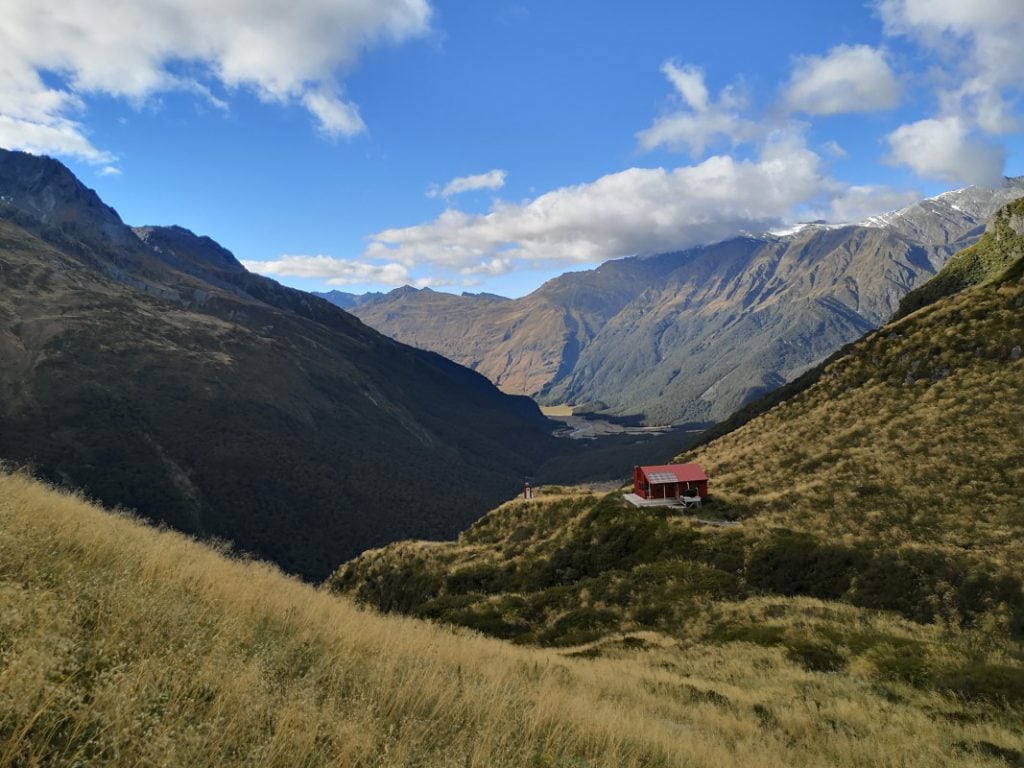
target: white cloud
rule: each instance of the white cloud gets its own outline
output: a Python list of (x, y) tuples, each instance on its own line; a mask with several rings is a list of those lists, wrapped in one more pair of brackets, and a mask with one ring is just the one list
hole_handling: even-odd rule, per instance
[(685, 101), (694, 110), (701, 113), (709, 108), (709, 94), (704, 81), (704, 72), (699, 68), (691, 65), (680, 67), (671, 62), (665, 62), (661, 68), (663, 72)]
[(435, 280), (413, 278), (407, 266), (397, 263), (376, 264), (360, 261), (340, 259), (324, 255), (283, 255), (277, 259), (269, 261), (242, 261), (243, 266), (249, 271), (267, 276), (282, 276), (325, 280), (326, 284), (332, 286), (359, 285), (378, 285), (397, 286), (412, 284), (418, 287), (438, 284)]
[(829, 140), (824, 144), (824, 148), (827, 153), (833, 157), (838, 158), (843, 158), (848, 155), (847, 151), (839, 143), (834, 140)]
[(461, 275), (476, 275), (497, 276), (509, 273), (515, 269), (516, 263), (512, 258), (502, 257), (496, 257), (483, 261), (476, 265), (463, 267), (458, 270)]
[[(207, 95), (212, 104), (224, 103), (211, 92), (211, 87), (251, 89), (263, 100), (306, 106), (324, 133), (349, 136), (366, 129), (356, 107), (343, 99), (339, 79), (365, 49), (383, 42), (399, 42), (426, 32), (432, 12), (427, 0), (297, 0), (254, 3), (246, 0), (93, 0), (0, 0), (0, 145), (78, 157), (99, 164), (111, 163), (111, 154), (93, 146), (77, 117), (84, 96), (102, 93), (139, 102), (165, 91), (185, 90)], [(58, 74), (65, 84), (62, 89), (45, 86), (40, 74)]]
[(365, 130), (365, 125), (356, 106), (350, 103), (346, 103), (339, 98), (329, 93), (321, 91), (315, 91), (306, 94), (303, 98), (304, 105), (316, 116), (319, 121), (321, 131), (329, 135), (352, 136)]
[(81, 125), (73, 121), (54, 116), (43, 121), (35, 121), (0, 113), (0, 147), (19, 149), (37, 154), (53, 153), (65, 156), (78, 157), (93, 164), (110, 163), (116, 161), (114, 155), (93, 146), (85, 134)]
[(122, 175), (122, 171), (115, 166), (108, 165), (101, 168), (98, 172), (98, 176), (117, 176)]
[(754, 123), (740, 116), (745, 102), (734, 87), (724, 88), (717, 101), (711, 101), (702, 69), (692, 66), (680, 66), (668, 60), (661, 67), (662, 72), (673, 85), (684, 103), (685, 108), (658, 118), (651, 127), (638, 133), (637, 138), (644, 149), (650, 150), (660, 146), (689, 152), (693, 156), (700, 156), (713, 143), (723, 139), (734, 145), (752, 140), (763, 133)]
[(666, 251), (732, 236), (742, 230), (763, 230), (791, 217), (796, 209), (829, 189), (829, 182), (822, 176), (819, 156), (806, 147), (801, 136), (789, 132), (771, 135), (757, 160), (738, 160), (728, 156), (714, 156), (698, 164), (669, 170), (661, 168), (633, 168), (599, 178), (591, 183), (556, 189), (521, 205), (497, 201), (486, 215), (473, 215), (449, 208), (430, 223), (386, 230), (373, 235), (363, 258), (475, 274), (493, 274), (527, 266), (554, 266), (596, 262), (633, 253)]
[(785, 91), (784, 102), (790, 110), (816, 115), (825, 115), (882, 110), (895, 107), (899, 99), (899, 85), (882, 51), (866, 45), (849, 46), (841, 45), (832, 49), (824, 56), (805, 56), (798, 60)]
[(822, 213), (822, 217), (833, 223), (853, 223), (860, 222), (872, 216), (903, 208), (919, 200), (921, 196), (918, 192), (910, 190), (901, 191), (874, 185), (854, 185), (842, 190), (830, 200), (828, 208)]
[(911, 37), (932, 53), (937, 54), (945, 76), (958, 84), (954, 87), (943, 86), (940, 98), (943, 115), (954, 115), (968, 120), (990, 134), (1005, 134), (1021, 130), (1022, 121), (1013, 108), (1022, 91), (1020, 74), (1024, 67), (1024, 3), (1012, 0), (880, 0), (879, 9), (887, 34)]
[(427, 192), (427, 197), (435, 197), (440, 196), (447, 198), (465, 192), (485, 189), (496, 190), (504, 186), (507, 174), (505, 170), (495, 169), (485, 173), (454, 178), (442, 188), (432, 185)]
[(991, 186), (1000, 183), (1005, 162), (1005, 150), (972, 134), (966, 121), (960, 117), (951, 116), (938, 119), (927, 119), (901, 126), (886, 137), (892, 151), (887, 159), (890, 163), (907, 165), (920, 176), (940, 179), (952, 182)]
[(1018, 0), (972, 0), (968, 3), (961, 0), (882, 0), (878, 4), (881, 15), (888, 30), (896, 34), (941, 34), (949, 32), (958, 35), (969, 33), (992, 33), (1020, 21), (1024, 10)]

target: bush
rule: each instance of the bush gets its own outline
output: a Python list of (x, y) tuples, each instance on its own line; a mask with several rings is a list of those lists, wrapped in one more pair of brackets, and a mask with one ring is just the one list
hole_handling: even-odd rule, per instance
[(530, 632), (531, 628), (525, 623), (512, 621), (501, 613), (497, 606), (487, 605), (481, 608), (454, 613), (449, 616), (449, 621), (497, 638), (506, 639), (514, 639)]
[(492, 594), (507, 588), (503, 570), (499, 566), (489, 563), (471, 565), (450, 573), (445, 579), (445, 588), (449, 594), (461, 594), (473, 592), (488, 594)]
[(775, 531), (772, 536), (751, 551), (747, 566), (747, 579), (750, 586), (771, 593), (790, 596), (803, 595), (827, 599), (839, 599), (846, 593), (861, 559), (856, 551), (841, 546), (821, 544), (813, 536), (787, 531)]
[(1024, 669), (1003, 665), (980, 662), (972, 662), (961, 667), (948, 668), (935, 675), (934, 686), (947, 693), (970, 700), (984, 700), (999, 704), (1014, 706), (1024, 703)]
[(404, 613), (410, 613), (420, 606), (438, 595), (442, 583), (440, 577), (431, 571), (427, 563), (413, 556), (406, 556), (393, 563), (373, 564), (369, 567), (355, 593), (355, 599), (359, 602), (369, 604), (385, 613), (393, 611)]

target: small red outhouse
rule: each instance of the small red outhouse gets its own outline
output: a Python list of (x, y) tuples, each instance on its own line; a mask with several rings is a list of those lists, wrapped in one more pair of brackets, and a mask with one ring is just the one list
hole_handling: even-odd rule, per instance
[(698, 463), (645, 466), (634, 466), (634, 493), (644, 499), (657, 499), (680, 498), (685, 490), (695, 488), (702, 500), (708, 497), (708, 478)]

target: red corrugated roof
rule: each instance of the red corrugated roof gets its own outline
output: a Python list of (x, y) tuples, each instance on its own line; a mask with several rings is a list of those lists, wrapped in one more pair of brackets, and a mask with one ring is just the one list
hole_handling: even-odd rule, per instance
[(687, 464), (677, 464), (665, 465), (643, 466), (640, 468), (643, 473), (650, 480), (651, 473), (668, 473), (674, 475), (677, 482), (688, 482), (707, 481), (708, 477), (698, 463), (689, 463)]

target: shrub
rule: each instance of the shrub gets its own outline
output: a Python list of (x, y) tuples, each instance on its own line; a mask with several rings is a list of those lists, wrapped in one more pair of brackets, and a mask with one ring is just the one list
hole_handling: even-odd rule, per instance
[(791, 596), (804, 595), (828, 599), (840, 599), (847, 591), (860, 558), (856, 551), (841, 546), (823, 544), (810, 535), (784, 531), (777, 531), (764, 542), (751, 551), (747, 566), (747, 580), (752, 587), (776, 594)]

